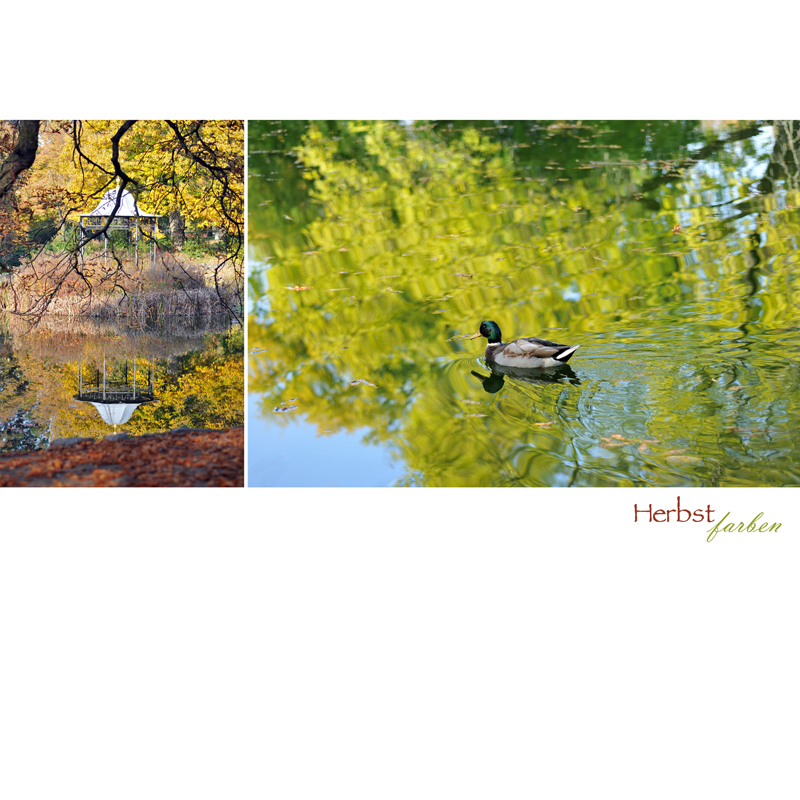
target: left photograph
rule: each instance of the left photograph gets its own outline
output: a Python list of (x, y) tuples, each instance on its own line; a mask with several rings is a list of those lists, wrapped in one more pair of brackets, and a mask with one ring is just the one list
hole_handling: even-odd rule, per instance
[(6, 120), (0, 122), (0, 486), (170, 486), (207, 487), (244, 485), (244, 120)]

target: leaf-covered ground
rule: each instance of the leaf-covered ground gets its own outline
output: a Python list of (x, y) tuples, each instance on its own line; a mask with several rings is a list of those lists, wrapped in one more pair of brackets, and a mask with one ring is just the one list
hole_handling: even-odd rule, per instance
[(244, 452), (243, 426), (221, 431), (184, 429), (136, 437), (118, 436), (99, 441), (80, 439), (69, 444), (53, 445), (47, 450), (18, 455), (0, 456), (0, 486), (118, 486), (160, 487), (173, 486), (205, 487), (218, 486), (243, 486)]

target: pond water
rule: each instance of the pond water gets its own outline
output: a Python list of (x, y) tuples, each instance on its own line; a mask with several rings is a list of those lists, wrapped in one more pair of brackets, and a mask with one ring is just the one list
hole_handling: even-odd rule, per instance
[[(33, 331), (6, 319), (6, 330), (0, 334), (0, 454), (45, 449), (55, 439), (77, 437), (101, 438), (118, 432), (133, 436), (166, 431), (180, 427), (225, 428), (243, 424), (243, 330), (230, 327), (226, 318), (187, 319), (148, 326), (96, 322), (90, 319), (47, 318)], [(106, 397), (102, 397), (104, 369)]]
[[(604, 122), (251, 122), (249, 126), (249, 486), (779, 486), (800, 484), (800, 123)], [(485, 338), (469, 340), (484, 319), (498, 322), (505, 342), (528, 335), (581, 346), (567, 367), (512, 375), (490, 369), (484, 360)]]

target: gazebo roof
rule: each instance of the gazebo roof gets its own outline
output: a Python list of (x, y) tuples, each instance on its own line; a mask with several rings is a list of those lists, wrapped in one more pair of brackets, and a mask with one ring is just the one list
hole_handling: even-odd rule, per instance
[(98, 411), (105, 422), (110, 425), (121, 425), (128, 421), (135, 410), (143, 402), (133, 403), (112, 403), (94, 402), (90, 401)]
[[(132, 194), (128, 190), (123, 190), (120, 205), (117, 211), (116, 217), (134, 217), (155, 218), (159, 216), (155, 214), (149, 214), (141, 210)], [(83, 217), (98, 216), (96, 217), (108, 216), (112, 213), (116, 201), (118, 189), (110, 189), (103, 197), (99, 204), (93, 211), (79, 215)]]

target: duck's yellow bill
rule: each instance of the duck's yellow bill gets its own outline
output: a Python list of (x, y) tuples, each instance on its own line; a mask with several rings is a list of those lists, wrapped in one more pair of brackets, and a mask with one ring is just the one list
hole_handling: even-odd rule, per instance
[(470, 340), (473, 339), (477, 338), (482, 336), (483, 335), (479, 332), (469, 337)]

